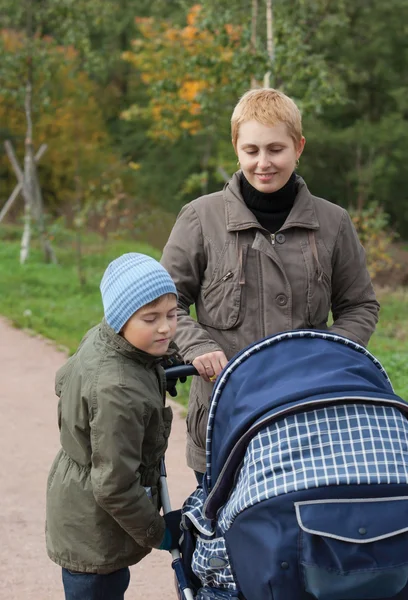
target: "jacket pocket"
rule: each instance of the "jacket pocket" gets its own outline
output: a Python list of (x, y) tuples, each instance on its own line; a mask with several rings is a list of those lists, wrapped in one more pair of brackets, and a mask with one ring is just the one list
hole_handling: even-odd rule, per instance
[(204, 281), (201, 290), (197, 315), (198, 320), (201, 324), (221, 330), (227, 330), (232, 328), (237, 325), (240, 316), (242, 287), (239, 282), (240, 272), (235, 243), (227, 242), (224, 247), (220, 257), (209, 281)]
[(237, 272), (231, 270), (227, 270), (221, 277), (212, 282), (208, 287), (202, 290), (201, 297), (204, 313), (200, 313), (198, 321), (202, 324), (222, 330), (226, 330), (230, 329), (236, 325), (239, 319), (241, 306), (241, 286), (237, 280), (238, 276)]
[(331, 281), (327, 274), (323, 271), (319, 275), (316, 271), (309, 282), (309, 285), (307, 302), (308, 314), (308, 322), (311, 327), (323, 329), (327, 327), (327, 322), (331, 306), (331, 298), (332, 292)]
[(392, 597), (404, 589), (408, 582), (408, 558), (406, 549), (408, 544), (408, 497), (340, 500), (323, 500), (295, 503), (297, 520), (300, 530), (300, 564), (305, 590), (318, 600), (353, 600), (380, 599)]

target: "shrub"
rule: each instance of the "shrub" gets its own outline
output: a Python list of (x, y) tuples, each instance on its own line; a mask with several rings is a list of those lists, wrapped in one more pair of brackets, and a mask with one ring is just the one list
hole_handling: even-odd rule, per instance
[(389, 229), (389, 217), (380, 206), (373, 204), (364, 209), (359, 211), (352, 209), (349, 212), (356, 228), (361, 242), (365, 249), (367, 260), (367, 266), (371, 277), (374, 278), (380, 272), (390, 268), (394, 264), (390, 253), (391, 245), (397, 235)]

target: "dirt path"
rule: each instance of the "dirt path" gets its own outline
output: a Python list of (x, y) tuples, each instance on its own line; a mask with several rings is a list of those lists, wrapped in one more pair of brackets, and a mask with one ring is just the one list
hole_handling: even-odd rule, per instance
[[(63, 600), (60, 568), (51, 562), (46, 555), (44, 539), (45, 489), (49, 467), (59, 447), (56, 413), (57, 403), (53, 388), (54, 373), (65, 360), (65, 356), (45, 341), (28, 335), (9, 326), (6, 321), (0, 318), (0, 412), (1, 416), (0, 451), (0, 600)], [(170, 553), (153, 551), (151, 555), (131, 570), (132, 578), (126, 600), (154, 599), (166, 600), (175, 599)], [(175, 415), (169, 449), (166, 456), (170, 492), (173, 508), (179, 507), (194, 487), (193, 473), (185, 465), (184, 450), (185, 436), (184, 423), (177, 405), (173, 405)]]

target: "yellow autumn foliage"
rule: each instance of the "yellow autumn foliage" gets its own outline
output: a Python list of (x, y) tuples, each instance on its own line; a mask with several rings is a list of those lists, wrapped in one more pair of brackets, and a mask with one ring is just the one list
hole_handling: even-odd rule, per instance
[[(144, 107), (131, 107), (122, 114), (123, 118), (130, 120), (133, 115), (142, 115), (152, 123), (148, 134), (154, 138), (176, 140), (184, 131), (194, 135), (205, 127), (202, 106), (205, 94), (211, 95), (222, 84), (227, 86), (234, 50), (240, 43), (241, 29), (231, 25), (225, 26), (228, 42), (227, 46), (220, 46), (219, 38), (209, 31), (199, 26), (202, 9), (201, 4), (194, 4), (188, 13), (185, 27), (177, 27), (165, 21), (156, 20), (152, 18), (136, 18), (141, 37), (132, 43), (133, 50), (123, 53), (122, 58), (129, 62), (139, 71), (141, 80), (151, 91), (149, 104)], [(217, 70), (213, 69), (214, 57), (218, 58)]]
[(179, 93), (181, 99), (191, 102), (193, 105), (193, 102), (197, 97), (200, 92), (207, 87), (207, 83), (201, 79), (201, 81), (195, 80), (187, 80), (182, 83)]
[(195, 26), (197, 23), (202, 7), (200, 4), (196, 4), (191, 7), (191, 8), (187, 16), (187, 22), (188, 26)]

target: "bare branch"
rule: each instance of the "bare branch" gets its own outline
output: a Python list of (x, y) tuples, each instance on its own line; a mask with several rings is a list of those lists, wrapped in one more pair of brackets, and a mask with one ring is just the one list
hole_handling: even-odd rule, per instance
[(24, 177), (23, 172), (21, 168), (15, 155), (13, 147), (10, 141), (6, 140), (4, 144), (5, 149), (14, 171), (18, 181), (21, 186), (24, 195), (26, 195), (27, 191), (24, 184)]
[(12, 193), (8, 199), (0, 213), (0, 223), (6, 215), (16, 199), (19, 195), (22, 188), (19, 182), (18, 184), (14, 189)]
[(220, 174), (226, 184), (230, 179), (231, 177), (221, 165), (218, 165), (217, 168), (218, 173)]
[[(0, 224), (4, 218), (19, 195), (22, 190), (22, 186), (19, 182), (8, 199), (3, 208), (0, 212)], [(37, 152), (34, 157), (37, 164), (47, 149), (47, 144), (42, 144)]]

